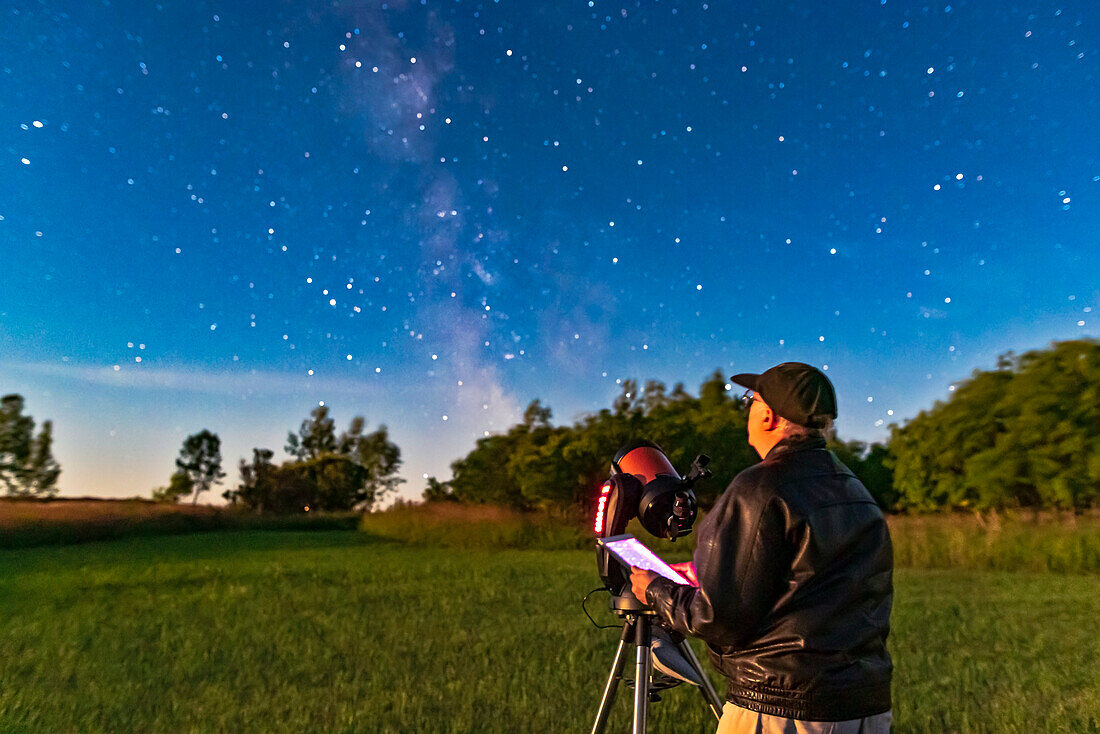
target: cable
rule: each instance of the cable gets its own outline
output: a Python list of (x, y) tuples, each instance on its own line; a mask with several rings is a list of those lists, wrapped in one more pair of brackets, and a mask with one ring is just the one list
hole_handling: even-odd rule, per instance
[(606, 587), (599, 587), (592, 590), (581, 601), (582, 610), (596, 629), (620, 629), (622, 625), (599, 625), (590, 614), (589, 614), (585, 605), (589, 597), (594, 593), (601, 591), (607, 591), (610, 595), (610, 590)]

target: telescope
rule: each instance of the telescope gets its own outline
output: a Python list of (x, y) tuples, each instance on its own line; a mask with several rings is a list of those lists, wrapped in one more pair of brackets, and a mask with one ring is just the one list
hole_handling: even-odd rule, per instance
[[(708, 456), (700, 454), (695, 458), (686, 476), (681, 477), (659, 445), (646, 440), (638, 440), (623, 447), (613, 458), (610, 477), (601, 487), (597, 500), (594, 527), (595, 537), (602, 538), (623, 534), (630, 520), (637, 516), (643, 528), (652, 535), (673, 541), (690, 533), (697, 516), (697, 503), (693, 488), (696, 482), (710, 476)], [(620, 596), (624, 590), (629, 591), (629, 573), (602, 548), (597, 546), (597, 564), (600, 577), (613, 596)]]
[[(634, 678), (625, 682), (634, 689), (632, 733), (645, 734), (649, 703), (659, 699), (658, 691), (686, 682), (699, 688), (708, 708), (717, 719), (721, 717), (722, 703), (694, 653), (682, 637), (673, 638), (655, 627), (655, 612), (631, 593), (628, 568), (610, 554), (603, 544), (597, 543), (597, 564), (600, 576), (611, 595), (610, 609), (623, 620), (619, 642), (603, 692), (591, 734), (603, 734), (612, 708), (619, 683), (624, 680), (629, 647), (633, 644), (635, 651)], [(695, 482), (710, 476), (708, 456), (700, 454), (695, 458), (686, 476), (681, 477), (659, 445), (644, 439), (625, 445), (613, 458), (610, 478), (599, 488), (593, 529), (598, 539), (622, 535), (631, 519), (637, 517), (645, 530), (655, 536), (673, 541), (690, 533), (697, 516), (697, 503), (693, 488)], [(663, 674), (658, 680), (654, 676), (654, 666)]]

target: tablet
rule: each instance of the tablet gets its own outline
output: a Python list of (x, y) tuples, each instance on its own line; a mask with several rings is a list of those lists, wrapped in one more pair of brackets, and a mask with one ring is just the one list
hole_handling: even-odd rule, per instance
[(598, 544), (627, 566), (633, 566), (649, 570), (678, 584), (690, 586), (690, 582), (631, 534), (626, 534), (597, 539)]

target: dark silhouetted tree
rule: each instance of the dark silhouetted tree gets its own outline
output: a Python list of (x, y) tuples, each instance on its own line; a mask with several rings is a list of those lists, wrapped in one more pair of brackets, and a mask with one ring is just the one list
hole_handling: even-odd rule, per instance
[(273, 473), (274, 489), (269, 502), (273, 512), (286, 513), (313, 511), (347, 511), (368, 505), (374, 499), (366, 485), (366, 470), (350, 458), (329, 453), (304, 461), (286, 463)]
[(544, 407), (539, 399), (535, 399), (529, 404), (525, 410), (523, 418), (523, 424), (530, 429), (549, 427), (552, 414), (550, 407)]
[(638, 390), (637, 381), (633, 379), (626, 379), (622, 381), (620, 396), (619, 394), (614, 401), (612, 407), (613, 412), (619, 416), (625, 416), (633, 414), (641, 414), (643, 411), (641, 397)]
[(357, 490), (356, 506), (369, 510), (388, 495), (396, 491), (398, 485), (404, 481), (397, 474), (401, 465), (400, 448), (389, 439), (387, 426), (381, 425), (373, 432), (364, 434), (365, 422), (364, 418), (357, 416), (352, 419), (348, 431), (342, 433), (337, 444), (337, 454), (349, 458), (364, 470), (362, 491)]
[(335, 452), (337, 446), (334, 421), (330, 418), (328, 406), (320, 404), (311, 411), (310, 418), (303, 421), (297, 435), (289, 433), (285, 449), (288, 454), (301, 460), (306, 460), (314, 458), (323, 454)]
[(456, 500), (449, 485), (445, 483), (441, 483), (436, 477), (430, 476), (427, 480), (427, 486), (423, 492), (422, 497), (425, 502), (455, 502)]
[(251, 463), (241, 460), (238, 465), (240, 476), (240, 483), (236, 489), (227, 490), (222, 496), (232, 504), (240, 504), (259, 513), (270, 511), (271, 502), (275, 489), (275, 474), (277, 469), (272, 462), (273, 452), (267, 449), (254, 448)]
[(171, 477), (168, 486), (155, 488), (152, 495), (153, 501), (168, 503), (176, 503), (182, 498), (191, 494), (194, 490), (194, 485), (188, 473), (178, 469)]
[(466, 502), (505, 505), (513, 507), (522, 507), (524, 503), (523, 495), (509, 474), (508, 463), (519, 445), (518, 430), (514, 428), (506, 434), (486, 436), (478, 439), (474, 449), (464, 457), (451, 463), (452, 477), (449, 483), (456, 499)]
[(44, 421), (40, 432), (35, 437), (33, 417), (23, 414), (24, 401), (21, 395), (9, 394), (0, 398), (0, 481), (9, 495), (53, 496), (57, 491), (56, 485), (61, 471), (52, 454), (52, 421)]
[(642, 398), (644, 410), (647, 415), (651, 414), (668, 403), (669, 398), (666, 394), (666, 387), (664, 383), (658, 380), (646, 380)]
[(220, 438), (215, 434), (205, 429), (200, 432), (187, 437), (184, 441), (176, 465), (178, 470), (186, 474), (194, 489), (193, 504), (197, 503), (199, 495), (208, 490), (226, 475), (221, 468)]
[(241, 480), (239, 486), (223, 494), (228, 501), (262, 513), (295, 513), (309, 511), (346, 511), (358, 509), (368, 510), (394, 491), (403, 480), (397, 475), (401, 465), (400, 450), (389, 438), (387, 427), (383, 425), (371, 432), (365, 432), (366, 421), (359, 415), (352, 419), (347, 430), (337, 436), (326, 406), (318, 406), (302, 424), (297, 434), (289, 433), (286, 448), (293, 460), (277, 467), (272, 462), (272, 451), (265, 449), (254, 449), (251, 463), (242, 460), (239, 465)]

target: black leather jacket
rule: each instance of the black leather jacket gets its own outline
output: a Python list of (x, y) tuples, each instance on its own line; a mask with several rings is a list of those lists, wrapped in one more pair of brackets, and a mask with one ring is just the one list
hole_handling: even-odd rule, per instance
[(892, 548), (884, 516), (862, 484), (819, 439), (797, 441), (785, 440), (776, 445), (762, 462), (739, 473), (698, 527), (698, 544), (694, 555), (699, 588), (680, 586), (660, 577), (648, 586), (647, 600), (667, 626), (683, 634), (702, 638), (709, 646), (712, 661), (729, 680), (727, 700), (739, 706), (770, 715), (813, 721), (853, 720), (889, 710), (892, 665), (886, 646), (892, 600)]

